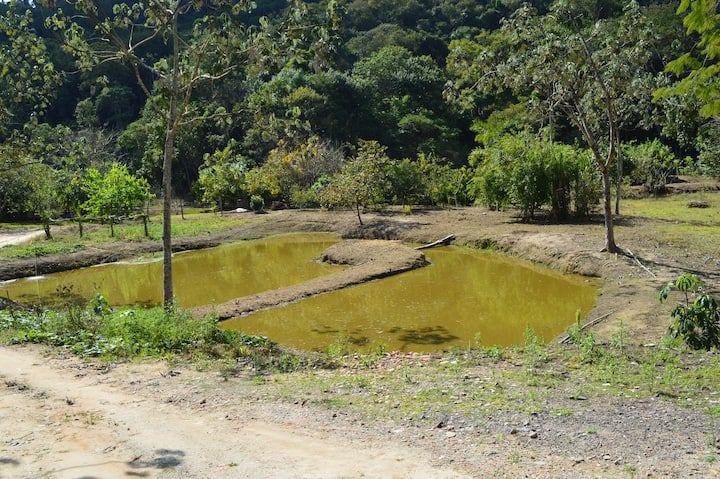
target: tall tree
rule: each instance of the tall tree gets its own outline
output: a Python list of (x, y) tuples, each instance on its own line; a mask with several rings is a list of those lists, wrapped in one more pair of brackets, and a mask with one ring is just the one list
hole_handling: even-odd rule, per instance
[[(242, 30), (234, 21), (235, 15), (248, 9), (253, 3), (249, 0), (211, 0), (207, 2), (198, 2), (191, 0), (152, 0), (147, 3), (119, 3), (114, 5), (111, 13), (107, 13), (101, 0), (79, 0), (70, 3), (80, 14), (71, 16), (61, 11), (50, 19), (50, 24), (65, 36), (65, 48), (76, 56), (79, 68), (90, 70), (105, 63), (121, 61), (131, 68), (140, 87), (150, 98), (154, 91), (160, 98), (151, 105), (160, 110), (165, 118), (165, 138), (163, 152), (162, 190), (163, 202), (163, 271), (164, 303), (167, 309), (173, 306), (171, 219), (172, 167), (178, 129), (183, 125), (208, 116), (207, 112), (196, 109), (191, 101), (194, 92), (231, 74), (239, 64), (239, 58), (245, 50), (242, 44)], [(146, 48), (152, 42), (161, 42), (169, 52), (168, 57), (156, 61)], [(210, 116), (226, 116), (226, 111), (215, 111)], [(84, 28), (80, 22), (93, 27)]]
[(487, 93), (510, 92), (518, 98), (525, 98), (530, 109), (542, 112), (552, 125), (555, 118), (564, 117), (574, 126), (592, 153), (596, 166), (603, 179), (603, 206), (605, 229), (605, 250), (613, 253), (619, 251), (615, 240), (611, 199), (612, 174), (611, 169), (617, 162), (620, 128), (623, 120), (620, 103), (631, 94), (634, 82), (645, 69), (648, 58), (650, 31), (636, 2), (629, 3), (620, 19), (608, 18), (602, 2), (591, 0), (576, 1), (558, 0), (551, 5), (550, 14), (542, 16), (532, 7), (526, 6), (519, 9), (485, 48), (480, 49), (475, 59), (481, 65), (473, 70), (482, 72), (474, 86)]

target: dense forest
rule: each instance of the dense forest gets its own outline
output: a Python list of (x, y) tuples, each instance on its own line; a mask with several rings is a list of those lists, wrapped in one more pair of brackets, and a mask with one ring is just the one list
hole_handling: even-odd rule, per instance
[(717, 55), (718, 19), (716, 2), (585, 0), (576, 2), (540, 0), (527, 3), (511, 0), (268, 0), (177, 4), (174, 30), (156, 10), (164, 3), (72, 2), (12, 2), (0, 5), (0, 139), (0, 217), (25, 218), (118, 215), (162, 187), (163, 158), (168, 148), (168, 111), (174, 111), (171, 151), (173, 196), (215, 207), (357, 207), (380, 204), (485, 204), (494, 207), (516, 206), (527, 219), (542, 211), (555, 219), (590, 214), (604, 194), (635, 184), (658, 193), (672, 174), (720, 174)]

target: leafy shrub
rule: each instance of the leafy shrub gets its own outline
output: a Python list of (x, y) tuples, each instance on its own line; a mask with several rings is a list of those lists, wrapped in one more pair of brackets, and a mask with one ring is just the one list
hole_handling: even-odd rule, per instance
[(716, 299), (704, 292), (704, 283), (696, 274), (684, 273), (666, 285), (660, 292), (660, 300), (664, 302), (672, 290), (677, 290), (683, 293), (684, 299), (673, 310), (671, 314), (674, 321), (670, 328), (670, 335), (676, 338), (682, 338), (692, 349), (708, 349), (720, 347), (720, 310)]
[(250, 208), (252, 211), (259, 212), (263, 211), (265, 207), (265, 202), (262, 196), (258, 195), (253, 195), (250, 199)]
[(636, 185), (641, 185), (649, 193), (659, 193), (663, 191), (668, 181), (669, 176), (677, 172), (678, 162), (675, 156), (669, 148), (658, 140), (654, 140), (647, 143), (623, 145), (623, 153), (628, 161), (627, 170), (632, 183)]
[(474, 151), (469, 161), (478, 166), (470, 186), (477, 199), (484, 202), (491, 208), (498, 208), (510, 204), (520, 209), (524, 219), (533, 218), (537, 210), (544, 206), (549, 206), (553, 217), (557, 220), (562, 220), (569, 215), (573, 202), (577, 216), (586, 216), (600, 198), (600, 186), (596, 171), (588, 153), (570, 146), (536, 139), (526, 134), (520, 134), (501, 138), (483, 149)]

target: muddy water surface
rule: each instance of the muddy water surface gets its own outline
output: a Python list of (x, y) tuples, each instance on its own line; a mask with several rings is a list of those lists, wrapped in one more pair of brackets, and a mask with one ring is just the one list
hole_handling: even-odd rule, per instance
[(511, 345), (523, 343), (525, 331), (529, 327), (543, 340), (552, 340), (574, 322), (577, 309), (584, 318), (595, 304), (597, 283), (582, 277), (563, 275), (500, 255), (461, 248), (450, 247), (430, 250), (425, 253), (433, 264), (425, 268), (343, 290), (310, 298), (291, 305), (224, 322), (225, 327), (268, 336), (281, 344), (307, 350), (327, 348), (332, 343), (348, 341), (351, 348), (366, 349), (382, 342), (390, 350), (413, 351), (434, 351), (473, 344), (478, 337), (483, 345)]
[[(175, 254), (173, 261), (175, 293), (180, 307), (190, 307), (223, 302), (236, 298), (299, 283), (338, 270), (336, 267), (314, 261), (321, 252), (337, 241), (337, 236), (326, 234), (292, 234), (251, 241), (245, 241), (202, 250)], [(162, 303), (162, 263), (157, 259), (145, 262), (116, 263), (49, 275), (44, 277), (0, 283), (0, 295), (23, 303), (53, 305), (72, 299), (79, 301), (90, 299), (97, 293), (103, 294), (114, 306), (135, 305), (156, 305)]]

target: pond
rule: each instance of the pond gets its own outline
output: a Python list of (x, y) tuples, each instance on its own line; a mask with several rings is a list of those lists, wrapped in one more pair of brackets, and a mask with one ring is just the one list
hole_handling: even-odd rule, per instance
[[(212, 248), (175, 254), (173, 264), (175, 293), (179, 306), (188, 308), (208, 304), (217, 304), (236, 298), (299, 283), (337, 270), (337, 267), (313, 261), (322, 251), (338, 241), (334, 234), (291, 234), (250, 241), (243, 241)], [(40, 277), (0, 283), (0, 295), (22, 303), (52, 306), (73, 300), (78, 302), (92, 298), (97, 293), (104, 295), (114, 307), (134, 305), (150, 306), (162, 303), (162, 263), (156, 258), (145, 262), (115, 263), (86, 268)]]
[(583, 319), (593, 307), (596, 299), (597, 281), (577, 276), (563, 275), (494, 253), (454, 247), (446, 247), (426, 251), (430, 266), (392, 277), (304, 300), (285, 307), (268, 310), (224, 322), (224, 327), (267, 336), (284, 345), (306, 350), (323, 350), (333, 343), (348, 342), (351, 349), (361, 350), (384, 345), (387, 350), (426, 352), (466, 346), (479, 342), (484, 346), (522, 344), (528, 327), (543, 340), (550, 341), (573, 324), (578, 310)]
[[(467, 346), (479, 340), (482, 345), (511, 345), (523, 343), (528, 326), (543, 340), (551, 340), (573, 323), (578, 309), (584, 318), (595, 304), (597, 283), (584, 277), (564, 275), (498, 254), (457, 247), (444, 247), (426, 251), (430, 266), (384, 279), (306, 299), (296, 303), (224, 322), (223, 327), (242, 330), (246, 333), (264, 335), (283, 345), (306, 350), (324, 350), (334, 342), (348, 342), (352, 349), (363, 350), (382, 344), (389, 350), (425, 352)], [(296, 284), (336, 271), (339, 267), (318, 263), (315, 259), (339, 238), (328, 234), (293, 234), (229, 244), (213, 248), (176, 254), (174, 258), (174, 285), (179, 305), (186, 308), (225, 302), (231, 299)], [(156, 305), (162, 302), (162, 263), (156, 258), (143, 262), (117, 263), (27, 279), (0, 283), (0, 294), (20, 302), (50, 306), (70, 301), (83, 302), (98, 293), (104, 295), (113, 306)]]

